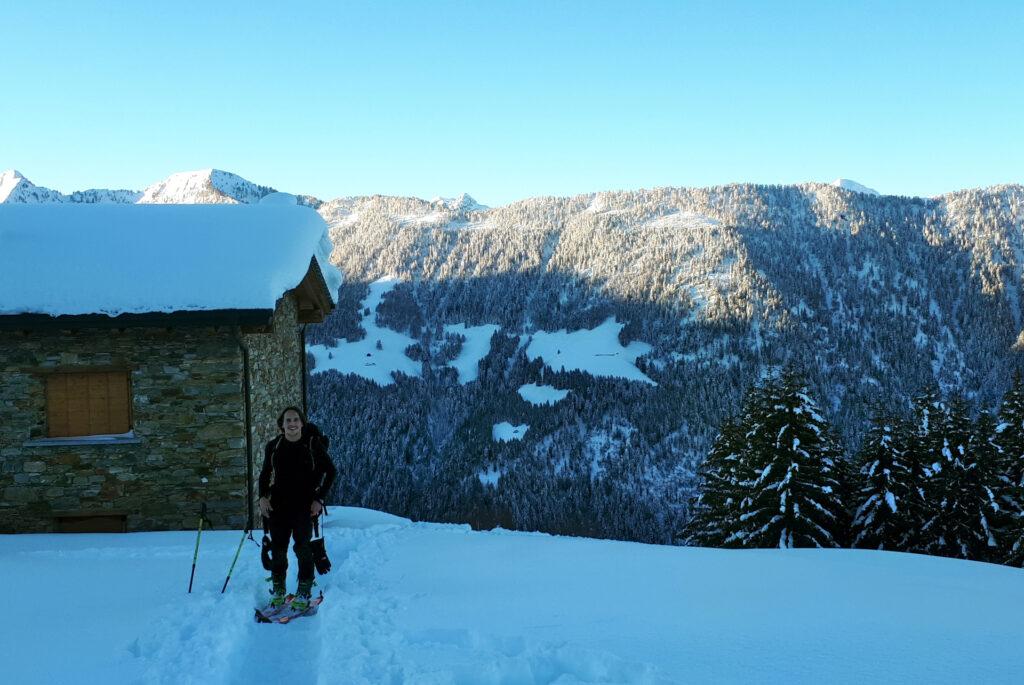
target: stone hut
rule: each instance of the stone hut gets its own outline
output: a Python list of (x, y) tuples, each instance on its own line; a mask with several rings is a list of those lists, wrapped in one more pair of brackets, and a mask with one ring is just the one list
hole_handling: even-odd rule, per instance
[(0, 532), (140, 531), (195, 528), (203, 502), (213, 527), (242, 528), (253, 521), (255, 491), (263, 444), (277, 433), (276, 415), (286, 405), (305, 406), (305, 325), (322, 321), (335, 305), (342, 274), (329, 263), (331, 247), (326, 225), (316, 212), (286, 199), (253, 205), (0, 205)]

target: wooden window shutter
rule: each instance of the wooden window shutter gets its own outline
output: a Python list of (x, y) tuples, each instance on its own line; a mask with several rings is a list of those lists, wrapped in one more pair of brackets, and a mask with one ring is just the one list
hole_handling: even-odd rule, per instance
[(128, 371), (55, 373), (47, 376), (47, 412), (49, 437), (70, 437), (127, 433), (131, 428), (130, 380)]

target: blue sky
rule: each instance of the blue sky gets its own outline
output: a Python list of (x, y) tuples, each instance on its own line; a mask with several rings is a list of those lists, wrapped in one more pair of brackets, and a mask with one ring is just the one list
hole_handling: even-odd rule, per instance
[(1024, 2), (820, 2), (421, 2), (264, 3), (260, 2), (174, 3), (9, 3), (0, 17), (0, 106), (4, 132), (0, 139), (0, 169), (17, 168), (35, 183), (68, 192), (89, 187), (141, 188), (174, 172), (214, 166), (283, 190), (331, 197), (368, 194), (452, 196), (465, 192), (492, 206), (531, 196), (662, 186), (703, 186), (734, 182), (787, 183), (848, 177), (886, 193), (932, 195), (952, 190), (1024, 180)]

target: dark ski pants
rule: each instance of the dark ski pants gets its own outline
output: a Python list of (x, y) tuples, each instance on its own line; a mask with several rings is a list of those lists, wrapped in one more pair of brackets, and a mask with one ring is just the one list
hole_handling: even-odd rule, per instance
[(313, 520), (307, 507), (306, 509), (292, 512), (272, 511), (269, 521), (271, 541), (272, 576), (283, 577), (287, 574), (288, 564), (288, 545), (291, 537), (295, 540), (294, 550), (298, 560), (298, 581), (314, 580), (314, 563), (310, 544)]

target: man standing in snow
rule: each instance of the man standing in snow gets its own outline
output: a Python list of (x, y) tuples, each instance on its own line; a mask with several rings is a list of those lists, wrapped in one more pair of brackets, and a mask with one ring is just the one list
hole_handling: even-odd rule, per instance
[(300, 611), (309, 606), (314, 580), (314, 563), (310, 544), (314, 519), (322, 513), (324, 496), (329, 490), (336, 476), (336, 470), (324, 446), (323, 437), (315, 425), (307, 423), (301, 410), (292, 406), (283, 410), (276, 421), (281, 435), (266, 444), (264, 462), (259, 479), (259, 507), (264, 518), (269, 519), (272, 565), (272, 606), (279, 606), (285, 602), (289, 539), (294, 538), (294, 548), (298, 561), (298, 588), (292, 606)]

